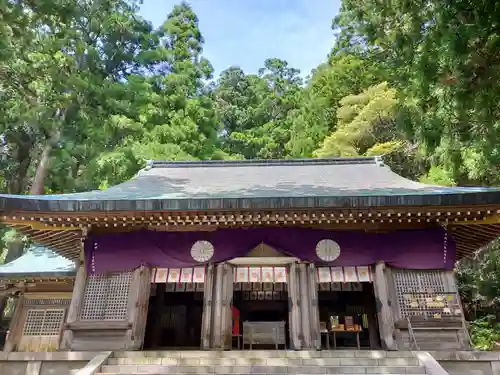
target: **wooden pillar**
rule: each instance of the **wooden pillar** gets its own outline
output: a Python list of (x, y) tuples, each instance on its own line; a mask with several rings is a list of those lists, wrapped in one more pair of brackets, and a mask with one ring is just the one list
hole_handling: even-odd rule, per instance
[(212, 321), (213, 329), (213, 335), (212, 340), (213, 344), (213, 348), (222, 348), (222, 331), (223, 327), (221, 325), (222, 304), (224, 296), (223, 295), (223, 272), (224, 264), (217, 264), (215, 272), (215, 276), (214, 295), (215, 301), (213, 311), (213, 317)]
[(124, 348), (128, 350), (133, 349), (133, 332), (132, 328), (136, 318), (137, 314), (139, 294), (140, 275), (141, 268), (135, 270), (132, 274), (132, 276), (129, 289), (127, 305), (128, 313), (128, 318), (127, 318), (129, 326), (126, 333), (125, 338)]
[(397, 350), (395, 341), (393, 337), (394, 329), (394, 323), (393, 312), (390, 304), (388, 287), (385, 272), (385, 263), (381, 261), (378, 261), (375, 267), (375, 276), (374, 285), (378, 318), (380, 334), (383, 349), (388, 350)]
[(297, 263), (292, 263), (289, 268), (288, 277), (288, 291), (289, 313), (289, 325), (290, 343), (291, 349), (296, 350), (300, 350), (302, 346), (301, 345), (302, 336), (301, 333), (302, 332), (300, 314), (300, 304), (298, 282), (298, 273), (297, 271), (298, 267)]
[(233, 270), (233, 266), (229, 264), (225, 263), (223, 267), (223, 284), (222, 291), (223, 295), (221, 316), (222, 338), (222, 349), (231, 348), (232, 342), (232, 305), (234, 286)]
[(214, 279), (214, 267), (211, 263), (207, 268), (207, 271), (205, 279), (204, 289), (202, 321), (201, 334), (201, 348), (206, 350), (212, 347), (213, 343), (211, 339), (213, 307), (213, 303)]
[(319, 317), (318, 294), (318, 289), (317, 272), (316, 267), (313, 263), (308, 266), (308, 283), (310, 298), (310, 322), (312, 342), (312, 347), (317, 350), (321, 350), (321, 341), (320, 326)]
[(9, 329), (3, 351), (6, 352), (12, 352), (15, 348), (21, 334), (23, 327), (24, 322), (21, 322), (24, 305), (24, 296), (21, 295), (16, 302), (15, 310), (10, 324)]
[(137, 350), (143, 347), (145, 331), (149, 301), (151, 277), (151, 272), (150, 268), (142, 266), (133, 272), (128, 299), (128, 322), (130, 326), (126, 334), (126, 343), (125, 348), (131, 350)]
[(311, 302), (309, 286), (309, 282), (307, 272), (307, 265), (302, 263), (299, 266), (299, 277), (300, 307), (300, 314), (302, 331), (301, 333), (303, 338), (302, 343), (302, 348), (306, 349), (310, 349), (312, 347), (311, 332), (311, 327), (310, 310)]
[(469, 350), (472, 344), (470, 335), (468, 330), (460, 295), (458, 290), (455, 271), (451, 270), (441, 272), (445, 288), (445, 292), (454, 293), (456, 297), (461, 313), (462, 326), (463, 326), (462, 332), (459, 331), (457, 339), (462, 349)]
[[(373, 303), (373, 296), (370, 289), (370, 293), (366, 293), (368, 292), (365, 288), (363, 291), (364, 300), (364, 304), (366, 307), (365, 311), (367, 316), (368, 324), (368, 331), (370, 346), (371, 349), (378, 349), (379, 345), (377, 328), (376, 317), (376, 311), (375, 307)], [(369, 285), (370, 287), (373, 285)]]
[[(74, 323), (79, 320), (81, 310), (86, 287), (87, 275), (84, 264), (81, 264), (78, 269), (75, 281), (72, 295), (72, 299), (68, 310), (66, 320), (66, 324), (70, 324)], [(64, 329), (63, 337), (61, 344), (61, 349), (69, 350), (73, 341), (73, 332), (69, 329)]]

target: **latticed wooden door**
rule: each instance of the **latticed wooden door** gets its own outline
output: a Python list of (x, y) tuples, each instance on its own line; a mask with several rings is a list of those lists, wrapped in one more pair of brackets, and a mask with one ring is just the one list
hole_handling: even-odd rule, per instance
[(88, 277), (86, 286), (84, 296), (80, 317), (81, 321), (98, 320), (112, 320), (119, 321), (128, 319), (128, 304), (132, 275), (131, 271), (107, 276), (95, 275)]
[(432, 317), (432, 314), (437, 312), (427, 308), (427, 300), (432, 299), (437, 295), (444, 295), (448, 292), (456, 292), (446, 290), (441, 271), (435, 270), (416, 271), (404, 270), (393, 270), (394, 286), (395, 286), (399, 318), (404, 319), (412, 315), (420, 315), (426, 317)]
[(55, 351), (59, 349), (62, 327), (64, 321), (66, 309), (62, 308), (46, 309), (35, 308), (27, 310), (23, 328), (18, 347), (18, 351), (41, 352)]

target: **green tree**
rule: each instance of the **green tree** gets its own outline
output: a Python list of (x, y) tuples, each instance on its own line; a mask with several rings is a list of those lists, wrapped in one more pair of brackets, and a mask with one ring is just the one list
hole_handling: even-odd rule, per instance
[(384, 81), (385, 73), (381, 67), (368, 59), (349, 54), (339, 52), (330, 56), (328, 62), (320, 65), (314, 72), (301, 96), (299, 109), (290, 112), (291, 132), (291, 138), (287, 145), (288, 155), (295, 157), (310, 157), (327, 135), (337, 128), (337, 112), (341, 99), (349, 95), (358, 94), (369, 87)]
[(416, 120), (408, 123), (433, 165), (442, 169), (441, 175), (451, 175), (456, 184), (494, 184), (498, 182), (497, 166), (500, 160), (500, 152), (498, 148), (499, 106), (500, 88), (497, 83), (500, 77), (500, 33), (497, 25), (500, 14), (500, 9), (494, 1), (459, 1), (449, 4), (437, 1), (415, 2), (396, 1), (389, 4), (373, 0), (361, 2), (354, 0), (343, 0), (339, 16), (334, 21), (334, 27), (338, 34), (339, 48), (359, 54), (386, 66), (391, 75), (390, 79), (400, 90)]
[[(0, 117), (2, 180), (6, 191), (15, 194), (42, 194), (47, 191), (71, 191), (78, 187), (75, 183), (87, 163), (107, 141), (101, 126), (115, 109), (109, 106), (109, 89), (122, 82), (129, 73), (139, 68), (136, 59), (140, 47), (150, 39), (151, 26), (137, 16), (135, 3), (124, 1), (85, 2), (76, 3), (64, 2), (55, 4), (43, 0), (31, 2), (7, 2), (3, 4), (0, 30), (5, 48), (0, 55)], [(6, 259), (10, 261), (22, 253), (22, 241), (5, 241), (11, 244)]]
[(109, 135), (111, 140), (90, 163), (85, 174), (86, 180), (92, 181), (92, 185), (104, 188), (131, 178), (150, 159), (180, 160), (193, 159), (209, 159), (221, 155), (216, 146), (216, 140), (219, 130), (212, 96), (206, 81), (211, 77), (213, 69), (208, 61), (202, 57), (203, 38), (199, 29), (197, 17), (189, 5), (183, 3), (174, 7), (161, 27), (153, 32), (154, 38), (150, 41), (149, 48), (143, 50), (138, 59), (149, 70), (147, 74), (140, 70), (128, 76), (126, 82), (120, 84), (115, 90), (122, 95), (112, 97), (114, 106), (121, 109), (109, 117), (105, 124), (105, 133)]
[(214, 92), (218, 117), (224, 127), (219, 138), (221, 146), (225, 152), (241, 156), (248, 159), (259, 158), (282, 158), (287, 156), (286, 146), (291, 137), (291, 122), (288, 115), (300, 106), (302, 83), (299, 70), (289, 67), (286, 61), (274, 58), (266, 60), (258, 75), (246, 75), (239, 67), (232, 67), (221, 73)]
[(395, 90), (389, 87), (387, 83), (382, 83), (371, 87), (359, 94), (347, 96), (340, 101), (340, 106), (337, 111), (337, 126), (335, 131), (324, 139), (320, 147), (314, 152), (314, 156), (320, 157), (343, 156), (347, 157), (358, 156), (370, 156), (385, 155), (384, 159), (397, 173), (410, 177), (416, 177), (419, 173), (415, 146), (401, 133), (396, 125), (399, 105)]

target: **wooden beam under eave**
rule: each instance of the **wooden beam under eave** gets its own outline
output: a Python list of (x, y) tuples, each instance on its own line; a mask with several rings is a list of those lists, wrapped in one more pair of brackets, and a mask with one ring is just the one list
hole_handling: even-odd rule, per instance
[(500, 232), (500, 231), (478, 231), (477, 228), (466, 227), (462, 227), (454, 232), (455, 233), (459, 233), (459, 235), (469, 238), (473, 238), (481, 241), (482, 240), (488, 242), (489, 242), (493, 240), (499, 236)]
[(463, 248), (461, 249), (457, 249), (457, 260), (461, 259), (462, 258), (471, 258), (475, 253), (475, 251), (471, 251), (471, 250), (467, 248)]
[(57, 249), (64, 246), (64, 247), (69, 246), (74, 247), (77, 242), (72, 238), (63, 238), (59, 239), (55, 239), (47, 240), (49, 239), (41, 240), (32, 240), (37, 243), (42, 244), (47, 247)]
[(474, 235), (471, 233), (463, 233), (462, 237), (465, 238), (472, 240), (477, 243), (487, 243), (492, 241), (499, 236), (497, 235), (488, 235), (490, 236), (482, 235)]
[(469, 240), (471, 244), (476, 243), (479, 241), (481, 242), (485, 240), (487, 241), (489, 240), (484, 237), (471, 236), (467, 233), (463, 232), (455, 232), (454, 231), (453, 236), (455, 240), (460, 240), (460, 241), (469, 243)]
[(497, 213), (492, 214), (492, 215), (480, 220), (467, 220), (457, 221), (452, 224), (456, 225), (474, 225), (495, 224), (500, 224), (500, 215)]
[(469, 242), (470, 239), (466, 237), (461, 236), (457, 236), (454, 238), (457, 246), (461, 246), (461, 245), (469, 247), (475, 247), (475, 244), (477, 244), (477, 241)]
[[(62, 234), (61, 233), (60, 231), (39, 231), (38, 233), (30, 237), (34, 240), (38, 240), (40, 241), (45, 240), (49, 240), (54, 237), (58, 237)], [(61, 232), (64, 233), (69, 233), (67, 232)]]
[(471, 232), (481, 233), (485, 235), (493, 235), (498, 236), (500, 233), (500, 228), (496, 227), (492, 225), (472, 225), (470, 226), (462, 226), (463, 230), (465, 230)]
[(64, 227), (60, 226), (50, 226), (45, 223), (38, 221), (29, 221), (17, 220), (7, 219), (2, 222), (9, 226), (28, 226), (34, 229), (39, 230), (64, 231), (77, 230), (81, 230), (81, 228), (77, 226), (69, 226), (69, 225)]
[(466, 244), (462, 243), (456, 243), (457, 254), (458, 253), (460, 253), (469, 256), (469, 255), (473, 255), (475, 252), (475, 250)]
[(73, 243), (75, 242), (75, 238), (72, 236), (60, 236), (62, 237), (57, 237), (50, 240), (49, 242), (54, 246), (58, 245), (59, 244), (68, 244)]
[(321, 218), (323, 214), (343, 215), (347, 217), (351, 215), (355, 216), (359, 214), (366, 217), (371, 214), (375, 218), (379, 213), (383, 216), (391, 215), (396, 219), (409, 215), (414, 217), (419, 213), (424, 220), (428, 215), (433, 218), (437, 217), (453, 219), (466, 216), (472, 219), (481, 219), (486, 215), (490, 215), (500, 209), (500, 205), (479, 205), (462, 207), (453, 206), (447, 207), (415, 207), (399, 206), (379, 208), (347, 209), (340, 208), (330, 209), (269, 210), (256, 210), (244, 211), (240, 210), (210, 211), (181, 211), (145, 212), (123, 211), (109, 212), (55, 213), (31, 213), (16, 212), (14, 217), (12, 213), (11, 218), (25, 217), (30, 220), (38, 219), (43, 222), (57, 226), (64, 225), (77, 225), (88, 224), (105, 221), (109, 223), (115, 221), (130, 224), (139, 222), (156, 222), (161, 216), (166, 222), (174, 221), (184, 225), (194, 223), (204, 224), (212, 222), (205, 217), (226, 217), (235, 219), (240, 216), (248, 216), (252, 217), (260, 215), (261, 221), (265, 221), (268, 215), (273, 222), (274, 215), (294, 217), (296, 215), (297, 220), (309, 220), (307, 216), (315, 216), (314, 222)]
[(78, 250), (75, 243), (71, 245), (67, 244), (69, 245), (64, 245), (54, 246), (54, 249), (56, 249), (56, 251), (62, 254), (72, 254), (72, 257), (75, 252), (78, 252)]
[(464, 236), (465, 237), (474, 239), (479, 240), (485, 240), (483, 239), (488, 238), (492, 237), (491, 235), (487, 235), (487, 236), (482, 233), (478, 233), (465, 230), (466, 229), (462, 229), (460, 230), (452, 232), (455, 233), (459, 233), (460, 236)]
[(457, 252), (467, 253), (471, 253), (470, 248), (463, 244), (457, 244), (457, 247), (456, 245)]
[(71, 241), (66, 241), (64, 242), (55, 243), (53, 242), (44, 242), (44, 245), (57, 251), (67, 250), (69, 251), (73, 249), (74, 248), (78, 247), (78, 243)]

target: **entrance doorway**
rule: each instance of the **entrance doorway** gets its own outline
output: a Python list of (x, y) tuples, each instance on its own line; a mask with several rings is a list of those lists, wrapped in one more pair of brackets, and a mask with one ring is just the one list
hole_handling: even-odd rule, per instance
[[(167, 270), (168, 275), (154, 278), (151, 286), (144, 344), (144, 349), (178, 348), (187, 349), (200, 349), (201, 343), (201, 331), (203, 316), (204, 282), (204, 273), (196, 269)], [(170, 274), (175, 273), (176, 278)], [(190, 271), (192, 276), (188, 277)]]
[(253, 347), (279, 349), (290, 347), (290, 329), (289, 318), (291, 313), (290, 308), (288, 288), (290, 265), (298, 259), (290, 257), (268, 245), (262, 242), (248, 253), (246, 257), (232, 259), (230, 263), (234, 266), (232, 335), (232, 348), (245, 348)]
[(233, 298), (233, 320), (232, 324), (233, 346), (241, 349), (250, 347), (250, 345), (263, 349), (273, 349), (277, 347), (281, 349), (289, 346), (289, 316), (287, 283), (236, 283)]
[(322, 348), (326, 349), (343, 348), (367, 348), (376, 349), (381, 347), (378, 325), (375, 306), (376, 306), (373, 284), (369, 282), (352, 282), (348, 283), (333, 282), (329, 283), (320, 283), (318, 293), (318, 304), (322, 344)]

